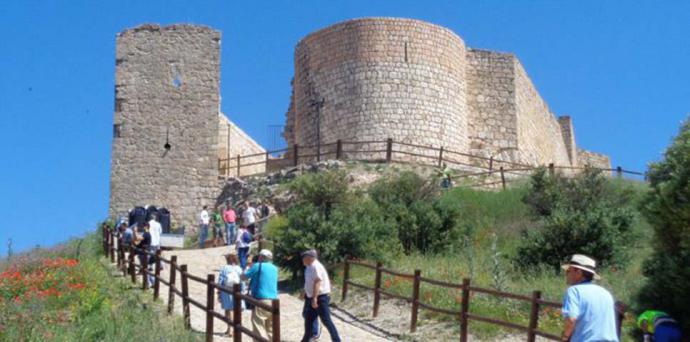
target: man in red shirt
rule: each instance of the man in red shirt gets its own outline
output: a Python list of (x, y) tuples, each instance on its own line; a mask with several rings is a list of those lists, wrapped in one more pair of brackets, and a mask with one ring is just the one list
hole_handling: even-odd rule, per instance
[(235, 225), (236, 219), (236, 214), (231, 205), (230, 201), (226, 201), (226, 206), (223, 212), (223, 219), (225, 223), (226, 231), (227, 245), (231, 245), (236, 239), (236, 229)]

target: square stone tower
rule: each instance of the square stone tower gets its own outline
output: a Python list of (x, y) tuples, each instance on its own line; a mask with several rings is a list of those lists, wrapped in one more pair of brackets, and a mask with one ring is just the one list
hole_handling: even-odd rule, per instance
[(218, 188), (219, 85), (220, 53), (220, 32), (206, 27), (191, 25), (175, 25), (163, 27), (147, 24), (121, 32), (117, 37), (115, 95), (109, 217), (126, 214), (133, 206), (149, 204), (167, 208), (171, 211), (173, 223), (191, 225), (196, 222), (196, 215), (203, 205), (213, 205)]

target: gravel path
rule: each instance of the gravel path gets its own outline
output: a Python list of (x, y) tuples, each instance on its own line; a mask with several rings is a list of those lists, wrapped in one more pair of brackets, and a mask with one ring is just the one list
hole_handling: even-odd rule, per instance
[[(177, 255), (177, 260), (179, 265), (187, 264), (189, 273), (206, 279), (207, 274), (214, 274), (217, 278), (218, 268), (226, 262), (222, 254), (228, 251), (228, 247), (219, 247), (197, 250), (184, 250), (166, 251), (162, 254), (167, 260), (172, 255)], [(286, 293), (280, 293), (281, 311), (281, 336), (283, 341), (300, 341), (304, 329), (302, 315), (303, 302), (296, 297)], [(343, 341), (391, 341), (395, 339), (375, 330), (357, 323), (357, 320), (336, 310), (333, 315), (335, 324)], [(190, 304), (191, 326), (194, 331), (205, 332), (206, 313)], [(206, 304), (206, 285), (197, 282), (190, 279), (188, 283), (190, 295), (197, 301)], [(232, 341), (227, 337), (221, 335), (227, 328), (224, 322), (215, 319), (214, 326), (215, 341)], [(242, 320), (244, 326), (251, 329), (250, 312), (244, 311)], [(159, 297), (167, 303), (168, 287), (161, 284)], [(175, 313), (182, 315), (182, 300), (176, 296), (175, 301)], [(169, 266), (165, 265), (161, 273), (164, 279), (169, 279)], [(324, 328), (320, 341), (330, 341), (330, 336)], [(217, 312), (222, 313), (217, 301), (215, 305)], [(176, 286), (180, 288), (179, 273)], [(245, 336), (243, 340), (249, 340), (249, 336)]]

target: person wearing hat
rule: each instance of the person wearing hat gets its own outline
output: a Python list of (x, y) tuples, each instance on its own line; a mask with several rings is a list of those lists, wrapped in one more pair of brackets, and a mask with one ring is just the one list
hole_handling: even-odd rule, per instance
[(593, 283), (593, 279), (601, 279), (596, 271), (596, 261), (590, 257), (575, 253), (562, 268), (566, 273), (566, 281), (569, 286), (564, 297), (562, 312), (565, 319), (565, 327), (562, 336), (563, 341), (579, 342), (602, 341), (619, 342), (616, 325), (614, 297), (605, 289)]
[[(273, 256), (270, 250), (264, 249), (259, 252), (256, 264), (252, 264), (242, 277), (243, 280), (250, 279), (250, 289), (252, 297), (270, 306), (273, 299), (278, 299), (278, 292), (277, 288), (278, 280), (278, 269), (272, 262)], [(261, 336), (266, 339), (271, 340), (272, 336), (272, 314), (270, 310), (266, 310), (255, 305), (252, 312), (252, 322), (253, 332)]]
[(329, 303), (331, 288), (329, 276), (325, 268), (317, 259), (317, 254), (315, 250), (311, 249), (301, 254), (305, 270), (305, 283), (304, 287), (305, 297), (305, 302), (304, 306), (305, 316), (304, 334), (301, 342), (310, 342), (314, 337), (314, 322), (319, 318), (330, 334), (332, 341), (337, 342), (341, 341), (337, 330), (331, 319)]
[(681, 329), (678, 323), (665, 312), (653, 310), (647, 310), (640, 315), (637, 321), (638, 327), (644, 332), (644, 341), (665, 342), (680, 342), (682, 335)]

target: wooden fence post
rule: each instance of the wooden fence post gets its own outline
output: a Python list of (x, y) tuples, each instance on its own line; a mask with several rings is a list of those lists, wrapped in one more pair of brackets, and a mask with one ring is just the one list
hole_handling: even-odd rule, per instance
[(180, 266), (182, 294), (183, 308), (183, 315), (186, 329), (190, 329), (191, 327), (190, 317), (189, 296), (188, 284), (187, 273), (187, 265), (182, 265)]
[(120, 269), (121, 267), (120, 249), (121, 245), (121, 240), (122, 239), (118, 238), (116, 240), (117, 243), (115, 249), (116, 259), (117, 269)]
[(215, 276), (212, 274), (207, 274), (207, 292), (206, 315), (206, 342), (212, 342), (213, 340), (214, 318), (213, 314), (214, 310), (214, 295), (215, 289), (213, 285), (215, 281)]
[(130, 245), (129, 248), (129, 253), (128, 257), (129, 261), (129, 271), (132, 283), (136, 283), (136, 270), (134, 261), (135, 255), (134, 251), (134, 247)]
[(172, 314), (174, 307), (175, 291), (174, 293), (175, 287), (176, 277), (177, 269), (176, 271), (177, 259), (177, 255), (172, 255), (171, 258), (169, 276), (169, 284), (168, 301), (168, 305), (167, 310), (168, 314)]
[(443, 146), (441, 146), (439, 151), (438, 166), (438, 167), (442, 167), (443, 161), (443, 154), (444, 150)]
[(348, 289), (348, 285), (350, 269), (350, 265), (349, 260), (346, 259), (345, 261), (343, 277), (343, 282), (342, 291), (341, 302), (345, 301), (347, 296)]
[(107, 232), (107, 227), (104, 225), (101, 226), (102, 234), (103, 252), (103, 253), (107, 258), (108, 253)]
[(500, 170), (500, 174), (501, 178), (502, 188), (504, 190), (506, 189), (506, 185), (504, 169), (501, 165)]
[(237, 178), (240, 178), (240, 172), (241, 160), (241, 156), (238, 154), (236, 158)]
[(460, 342), (467, 342), (468, 338), (468, 314), (469, 310), (470, 286), (470, 278), (464, 278), (462, 285), (462, 296), (460, 324), (460, 335), (461, 333)]
[(379, 309), (380, 296), (381, 286), (381, 277), (382, 273), (381, 269), (382, 267), (382, 263), (377, 261), (376, 268), (374, 297), (373, 312), (373, 317), (377, 317)]
[(493, 171), (493, 163), (494, 157), (492, 154), (489, 159), (489, 174), (490, 176)]
[(618, 178), (622, 178), (623, 174), (623, 170), (621, 166), (617, 166), (616, 169), (616, 173)]
[(540, 310), (539, 301), (541, 297), (541, 291), (533, 291), (532, 295), (530, 319), (528, 327), (528, 333), (527, 342), (534, 342), (536, 337), (536, 332), (538, 325), (539, 312)]
[(109, 251), (111, 263), (113, 263), (115, 262), (114, 245), (114, 236), (112, 230), (109, 234)]
[(142, 288), (143, 290), (147, 290), (149, 288), (148, 283), (148, 266), (149, 258), (148, 251), (144, 250), (143, 250), (142, 254), (143, 253), (141, 261), (142, 279)]
[(413, 334), (416, 330), (418, 317), (419, 305), (419, 297), (421, 278), (421, 270), (416, 269), (414, 273), (413, 294), (410, 331)]
[(268, 173), (269, 167), (270, 152), (269, 154), (268, 150), (265, 155), (265, 168), (264, 172)]
[(298, 144), (294, 144), (293, 147), (293, 166), (297, 166), (298, 164), (299, 155), (298, 157), (299, 150), (299, 148)]
[(240, 284), (233, 284), (233, 304), (234, 302), (233, 311), (233, 342), (242, 342), (242, 333), (241, 329), (242, 323), (242, 317), (241, 300), (242, 302)]
[(280, 303), (279, 299), (273, 299), (272, 302), (272, 335), (273, 333), (272, 340), (274, 342), (281, 342), (280, 335), (280, 328), (281, 330), (280, 321)]
[(161, 260), (161, 251), (159, 248), (156, 252), (155, 269), (154, 275), (155, 275), (154, 286), (154, 290), (153, 297), (156, 301), (159, 297), (160, 282), (159, 278), (160, 276)]
[(320, 158), (321, 156), (321, 143), (319, 138), (317, 141), (316, 150), (316, 152), (317, 162), (321, 160)]
[(336, 143), (336, 160), (340, 160), (342, 156), (342, 140), (338, 139)]
[(389, 163), (391, 162), (392, 158), (392, 150), (393, 140), (392, 138), (388, 138), (387, 140), (386, 157), (386, 162)]
[(554, 163), (550, 163), (548, 166), (549, 172), (552, 177), (555, 173), (555, 168)]

